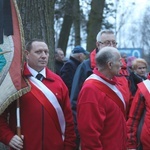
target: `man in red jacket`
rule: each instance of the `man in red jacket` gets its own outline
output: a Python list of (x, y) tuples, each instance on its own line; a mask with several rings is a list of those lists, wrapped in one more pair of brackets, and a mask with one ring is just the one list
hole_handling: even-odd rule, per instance
[(143, 81), (138, 84), (137, 83), (138, 88), (136, 92), (135, 96), (132, 103), (129, 115), (129, 118), (127, 122), (127, 134), (128, 140), (127, 144), (128, 150), (138, 150), (136, 149), (143, 150), (150, 150), (150, 73), (148, 76), (148, 79)]
[(124, 96), (122, 93), (123, 88), (117, 81), (116, 75), (118, 75), (122, 65), (121, 58), (119, 51), (115, 48), (111, 47), (105, 47), (100, 50), (96, 55), (96, 60), (97, 68), (93, 69), (93, 74), (88, 77), (85, 81), (79, 94), (77, 108), (77, 116), (78, 128), (81, 140), (81, 150), (110, 150), (112, 149), (117, 150), (126, 150), (126, 119), (125, 119), (128, 100)]
[[(60, 77), (51, 71), (46, 67), (48, 62), (49, 52), (48, 46), (45, 42), (40, 40), (34, 39), (27, 44), (25, 53), (27, 62), (24, 67), (23, 76), (27, 79), (31, 86), (31, 91), (24, 95), (20, 99), (20, 115), (21, 131), (22, 137), (16, 136), (16, 102), (13, 102), (5, 111), (0, 117), (0, 141), (16, 150), (24, 149), (22, 150), (73, 150), (75, 147), (75, 137), (73, 121), (68, 93), (67, 88), (63, 82)], [(9, 118), (7, 117), (9, 113)]]
[[(95, 58), (96, 53), (102, 49), (104, 47), (108, 46), (116, 48), (117, 44), (115, 36), (113, 31), (109, 30), (102, 30), (97, 34), (96, 41), (96, 47), (90, 54), (90, 58), (82, 62), (78, 67), (75, 73), (73, 80), (71, 92), (70, 99), (71, 99), (71, 103), (74, 119), (76, 132), (77, 138), (76, 143), (79, 145), (80, 139), (77, 128), (76, 114), (77, 104), (78, 95), (81, 89), (82, 85), (86, 78), (92, 74), (94, 69), (96, 65)], [(126, 78), (128, 75), (126, 64), (122, 58), (122, 66), (118, 76), (117, 77), (119, 84), (123, 86), (124, 90), (122, 91), (124, 96), (129, 100), (130, 98), (130, 93), (129, 88), (128, 81)], [(128, 112), (129, 106), (127, 109), (127, 114)], [(79, 146), (76, 148), (78, 149)]]

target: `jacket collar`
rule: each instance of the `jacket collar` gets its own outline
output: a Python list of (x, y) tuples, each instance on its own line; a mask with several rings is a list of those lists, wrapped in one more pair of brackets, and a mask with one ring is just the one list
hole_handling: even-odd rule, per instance
[(114, 78), (110, 80), (104, 76), (101, 72), (99, 72), (97, 68), (94, 68), (93, 73), (100, 77), (107, 82), (113, 85), (117, 84), (116, 83), (116, 77), (114, 77)]
[(95, 58), (97, 51), (97, 49), (94, 49), (90, 54), (90, 61), (91, 67), (93, 70), (96, 66)]
[(70, 60), (71, 60), (77, 64), (78, 66), (81, 62), (74, 58), (75, 57), (70, 56)]
[[(45, 69), (46, 75), (45, 79), (47, 79), (51, 81), (54, 81), (54, 79), (52, 79), (52, 76), (53, 72), (46, 67)], [(27, 63), (25, 63), (24, 66), (23, 75), (27, 78), (31, 76), (32, 76), (32, 75), (27, 66)]]

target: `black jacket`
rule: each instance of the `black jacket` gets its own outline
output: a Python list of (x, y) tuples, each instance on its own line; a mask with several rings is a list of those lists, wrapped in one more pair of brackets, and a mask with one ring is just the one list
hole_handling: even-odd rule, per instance
[(55, 73), (58, 75), (60, 75), (60, 71), (62, 67), (64, 64), (64, 62), (62, 61), (55, 60)]
[(69, 96), (71, 91), (73, 78), (77, 68), (80, 63), (81, 62), (72, 57), (70, 57), (70, 58), (63, 66), (60, 71), (60, 75), (62, 79), (68, 88), (69, 92)]
[(144, 80), (148, 79), (147, 78), (143, 76), (138, 75), (133, 72), (131, 72), (129, 77), (130, 89), (131, 92), (133, 96), (134, 96), (137, 90), (137, 84), (143, 81)]
[(72, 86), (70, 98), (71, 102), (71, 104), (73, 115), (75, 125), (75, 129), (77, 138), (76, 139), (77, 149), (79, 148), (80, 138), (77, 127), (77, 117), (76, 119), (77, 111), (77, 101), (78, 95), (84, 82), (86, 78), (90, 76), (93, 72), (93, 70), (92, 72), (93, 68), (91, 68), (91, 63), (90, 59), (86, 59), (88, 60), (84, 60), (78, 67), (74, 76)]

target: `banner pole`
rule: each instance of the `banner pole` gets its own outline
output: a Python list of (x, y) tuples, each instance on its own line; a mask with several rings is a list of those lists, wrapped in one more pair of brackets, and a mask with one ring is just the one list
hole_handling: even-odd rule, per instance
[(20, 138), (21, 136), (21, 131), (20, 118), (20, 108), (19, 97), (17, 100), (17, 108), (16, 112), (17, 120), (17, 134)]

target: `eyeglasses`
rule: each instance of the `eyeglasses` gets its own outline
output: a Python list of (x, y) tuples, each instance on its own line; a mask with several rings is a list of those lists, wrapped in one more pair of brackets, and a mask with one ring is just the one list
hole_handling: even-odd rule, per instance
[(100, 41), (98, 42), (107, 46), (111, 46), (111, 44), (114, 46), (118, 45), (117, 44), (117, 42), (115, 41), (108, 41), (102, 42)]

